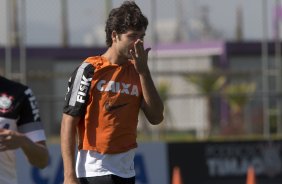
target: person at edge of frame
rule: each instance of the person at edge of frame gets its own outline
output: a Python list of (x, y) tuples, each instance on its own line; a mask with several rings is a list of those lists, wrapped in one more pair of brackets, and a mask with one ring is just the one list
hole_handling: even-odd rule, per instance
[(42, 169), (48, 165), (49, 157), (49, 153), (46, 144), (46, 137), (40, 117), (37, 101), (31, 89), (27, 86), (3, 77), (0, 71), (0, 184), (16, 184), (21, 183), (17, 175), (15, 149), (21, 149), (29, 162), (33, 166)]

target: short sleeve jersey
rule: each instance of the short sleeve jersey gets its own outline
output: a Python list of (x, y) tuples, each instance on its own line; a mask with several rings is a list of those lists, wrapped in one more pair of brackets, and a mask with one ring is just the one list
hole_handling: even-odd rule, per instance
[[(0, 128), (15, 130), (25, 134), (28, 138), (35, 142), (46, 140), (46, 136), (41, 123), (37, 101), (31, 89), (21, 84), (7, 79), (0, 76)], [(14, 151), (5, 151), (0, 153), (0, 184), (17, 184), (16, 171), (16, 165), (15, 155)]]
[(108, 153), (106, 154), (121, 153), (127, 151), (137, 146), (136, 142), (138, 115), (141, 104), (142, 96), (142, 92), (139, 75), (136, 71), (132, 62), (130, 61), (121, 65), (111, 64), (106, 58), (99, 56), (94, 56), (86, 59), (75, 71), (70, 78), (69, 83), (64, 110), (64, 113), (74, 116), (80, 116), (81, 118), (78, 127), (79, 140), (78, 147), (79, 149), (96, 151), (100, 153)]

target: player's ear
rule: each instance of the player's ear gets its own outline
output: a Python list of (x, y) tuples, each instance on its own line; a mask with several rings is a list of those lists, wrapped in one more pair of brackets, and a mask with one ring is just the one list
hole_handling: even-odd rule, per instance
[(117, 41), (118, 37), (118, 35), (116, 31), (113, 31), (111, 37), (112, 37), (112, 41), (115, 42)]

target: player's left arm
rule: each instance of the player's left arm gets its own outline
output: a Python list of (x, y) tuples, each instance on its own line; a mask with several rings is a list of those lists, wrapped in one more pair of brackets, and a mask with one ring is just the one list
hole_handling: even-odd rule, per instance
[(49, 155), (48, 150), (46, 144), (46, 137), (44, 129), (41, 121), (37, 99), (30, 88), (26, 88), (23, 94), (22, 100), (20, 103), (19, 118), (17, 122), (17, 130), (12, 130), (5, 129), (7, 130), (2, 131), (6, 136), (4, 140), (5, 142), (6, 149), (15, 149), (19, 148), (22, 149), (30, 164), (39, 168), (43, 168), (48, 165)]
[(142, 86), (143, 98), (142, 105), (141, 107), (146, 117), (150, 123), (155, 125), (161, 123), (164, 117), (163, 116), (164, 106), (152, 79), (150, 71), (147, 63), (148, 59), (148, 54), (150, 50), (148, 47), (146, 50), (144, 50), (143, 41), (139, 39), (135, 42), (134, 46), (134, 50), (131, 50), (131, 54), (134, 61), (135, 68), (138, 73), (139, 73), (141, 85)]
[(155, 125), (161, 123), (164, 117), (163, 116), (164, 107), (160, 97), (155, 87), (152, 79), (150, 73), (145, 74), (141, 75), (140, 76), (143, 93), (143, 98), (142, 105), (141, 107), (146, 117), (150, 123)]
[(49, 155), (48, 150), (46, 145), (46, 141), (32, 142), (29, 138), (25, 137), (26, 141), (22, 141), (21, 147), (23, 151), (27, 157), (28, 161), (34, 166), (38, 167), (39, 168), (45, 168), (48, 164), (49, 159)]

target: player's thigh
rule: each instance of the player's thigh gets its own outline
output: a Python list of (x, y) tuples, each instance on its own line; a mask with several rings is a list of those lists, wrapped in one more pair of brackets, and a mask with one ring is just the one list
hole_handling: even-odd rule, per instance
[(91, 177), (79, 178), (79, 180), (80, 184), (135, 184), (135, 177), (129, 178), (124, 178), (114, 175), (107, 175), (103, 176)]

